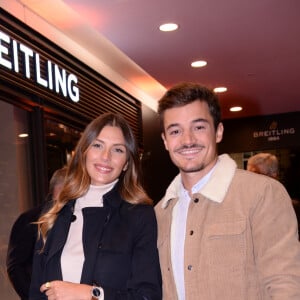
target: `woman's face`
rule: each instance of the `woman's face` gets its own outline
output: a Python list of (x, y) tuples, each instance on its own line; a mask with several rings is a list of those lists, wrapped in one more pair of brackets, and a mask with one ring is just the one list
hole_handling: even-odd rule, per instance
[(122, 171), (125, 171), (127, 168), (127, 150), (125, 144), (125, 140), (122, 132), (120, 128), (106, 125), (101, 131), (97, 137), (92, 143), (88, 149), (86, 157), (86, 165), (87, 171), (91, 179), (91, 185), (103, 185), (111, 183), (119, 177)]

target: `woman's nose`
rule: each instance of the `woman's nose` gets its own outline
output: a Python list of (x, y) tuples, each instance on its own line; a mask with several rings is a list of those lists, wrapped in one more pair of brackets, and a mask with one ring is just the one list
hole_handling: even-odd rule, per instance
[(101, 156), (103, 160), (109, 160), (111, 155), (111, 154), (110, 150), (105, 148), (105, 150), (104, 148), (102, 152), (101, 150)]

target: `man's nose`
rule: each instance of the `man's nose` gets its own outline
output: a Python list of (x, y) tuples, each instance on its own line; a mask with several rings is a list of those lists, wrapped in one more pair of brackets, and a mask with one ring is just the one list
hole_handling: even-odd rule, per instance
[(182, 143), (185, 144), (191, 144), (195, 142), (195, 137), (193, 133), (194, 132), (189, 131), (185, 131), (184, 133), (183, 131), (182, 138)]

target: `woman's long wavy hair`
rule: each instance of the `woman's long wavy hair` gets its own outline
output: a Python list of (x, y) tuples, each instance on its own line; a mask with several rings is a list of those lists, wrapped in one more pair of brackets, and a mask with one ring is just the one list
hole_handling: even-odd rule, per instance
[(81, 197), (88, 191), (91, 180), (86, 168), (86, 155), (89, 148), (105, 126), (111, 126), (120, 128), (124, 136), (127, 154), (127, 158), (128, 166), (125, 172), (124, 170), (119, 179), (120, 194), (125, 201), (134, 204), (152, 204), (152, 200), (148, 196), (141, 185), (140, 170), (140, 163), (137, 145), (133, 132), (126, 121), (121, 115), (112, 113), (105, 113), (96, 118), (87, 126), (78, 142), (73, 155), (68, 164), (64, 185), (57, 200), (51, 209), (40, 217), (37, 223), (39, 230), (39, 239), (41, 236), (45, 244), (48, 231), (52, 228), (54, 224), (59, 212), (68, 201)]

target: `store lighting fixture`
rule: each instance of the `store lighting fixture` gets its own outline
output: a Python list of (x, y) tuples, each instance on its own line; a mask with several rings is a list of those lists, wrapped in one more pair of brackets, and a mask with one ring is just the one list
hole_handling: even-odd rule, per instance
[(22, 133), (18, 135), (21, 139), (22, 138), (28, 137), (28, 134), (26, 133)]
[(178, 25), (175, 23), (166, 23), (161, 25), (160, 24), (159, 28), (161, 31), (166, 32), (174, 31), (178, 29)]
[(235, 107), (231, 107), (230, 110), (232, 112), (237, 112), (242, 110), (242, 107), (238, 106), (233, 106)]
[(225, 87), (216, 87), (215, 89), (214, 87), (214, 92), (217, 93), (222, 93), (227, 91), (227, 88)]
[(195, 68), (203, 67), (207, 65), (207, 62), (203, 60), (198, 60), (200, 61), (195, 61), (191, 63), (191, 66)]

